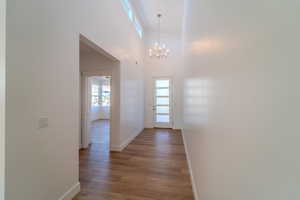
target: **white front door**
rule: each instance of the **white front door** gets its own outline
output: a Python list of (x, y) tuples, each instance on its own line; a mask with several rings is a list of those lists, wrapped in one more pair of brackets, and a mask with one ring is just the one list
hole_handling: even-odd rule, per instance
[(154, 123), (154, 127), (161, 128), (172, 128), (172, 93), (171, 89), (172, 87), (172, 83), (170, 78), (155, 78), (154, 81), (154, 98), (153, 113), (154, 119), (153, 117)]

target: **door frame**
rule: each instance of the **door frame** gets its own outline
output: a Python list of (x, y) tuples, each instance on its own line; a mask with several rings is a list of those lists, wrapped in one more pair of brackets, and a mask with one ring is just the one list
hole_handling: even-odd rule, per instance
[(111, 73), (103, 72), (104, 71), (99, 71), (97, 72), (82, 72), (81, 74), (82, 82), (81, 95), (83, 95), (83, 100), (81, 110), (81, 132), (80, 136), (81, 136), (80, 140), (81, 148), (85, 149), (89, 147), (90, 143), (90, 122), (91, 122), (89, 118), (90, 114), (91, 100), (91, 94), (90, 90), (89, 77), (98, 76), (109, 76), (111, 77), (110, 82), (110, 87), (111, 91), (110, 96), (110, 106), (109, 110), (110, 114), (110, 119), (109, 117), (110, 123), (109, 133), (110, 143), (111, 143), (112, 128), (111, 128), (113, 121), (112, 123), (112, 118), (113, 112), (112, 114), (113, 100), (113, 94), (112, 96), (113, 90), (112, 84), (113, 82), (113, 77)]
[[(174, 124), (174, 117), (173, 112), (174, 108), (173, 93), (173, 80), (172, 76), (153, 76), (152, 79), (152, 102), (153, 100), (152, 107), (152, 126), (155, 128), (173, 128)], [(155, 122), (156, 120), (156, 113), (154, 109), (155, 106), (156, 108), (156, 92), (155, 81), (158, 80), (169, 80), (170, 85), (169, 89), (170, 89), (169, 93), (169, 97), (170, 101), (169, 103), (170, 109), (169, 111), (170, 121), (168, 125), (164, 124), (166, 123), (162, 123), (160, 124)], [(159, 126), (156, 125), (159, 124)]]
[(4, 200), (5, 198), (5, 144), (5, 117), (6, 91), (5, 93), (6, 85), (6, 72), (5, 74), (6, 68), (6, 0), (0, 0), (0, 200)]

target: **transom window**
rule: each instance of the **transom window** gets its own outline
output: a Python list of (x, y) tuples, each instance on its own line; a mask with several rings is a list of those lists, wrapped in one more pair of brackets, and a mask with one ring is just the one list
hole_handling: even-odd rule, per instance
[(130, 20), (133, 21), (133, 12), (130, 2), (129, 4), (129, 0), (122, 0), (122, 2), (124, 9), (126, 12)]
[(135, 25), (135, 28), (137, 32), (140, 37), (141, 39), (143, 35), (143, 31), (140, 23), (138, 19), (137, 18), (136, 16), (134, 21)]
[(132, 7), (130, 2), (128, 1), (130, 0), (121, 0), (122, 2), (123, 7), (128, 16), (128, 17), (133, 23), (135, 27), (135, 29), (138, 34), (141, 39), (143, 35), (143, 30), (141, 25)]

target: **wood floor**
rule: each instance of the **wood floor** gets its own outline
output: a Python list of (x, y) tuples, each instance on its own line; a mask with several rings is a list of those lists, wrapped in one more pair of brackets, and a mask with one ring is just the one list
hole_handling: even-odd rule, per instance
[[(119, 153), (114, 152), (110, 154), (107, 144), (93, 142), (90, 149), (80, 151), (80, 173), (81, 193), (76, 196), (73, 200), (194, 200), (193, 195), (181, 133), (182, 132), (166, 129), (145, 129), (123, 152)], [(99, 129), (108, 133), (108, 128)]]

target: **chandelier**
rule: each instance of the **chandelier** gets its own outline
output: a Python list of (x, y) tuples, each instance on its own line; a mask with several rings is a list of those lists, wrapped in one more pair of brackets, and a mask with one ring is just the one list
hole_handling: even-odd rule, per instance
[(158, 19), (158, 31), (159, 29), (158, 35), (158, 39), (156, 43), (155, 41), (154, 47), (149, 49), (149, 56), (155, 58), (161, 59), (163, 58), (167, 58), (170, 53), (170, 51), (166, 46), (165, 44), (161, 44), (161, 24), (161, 20), (162, 14), (159, 14), (157, 15)]

